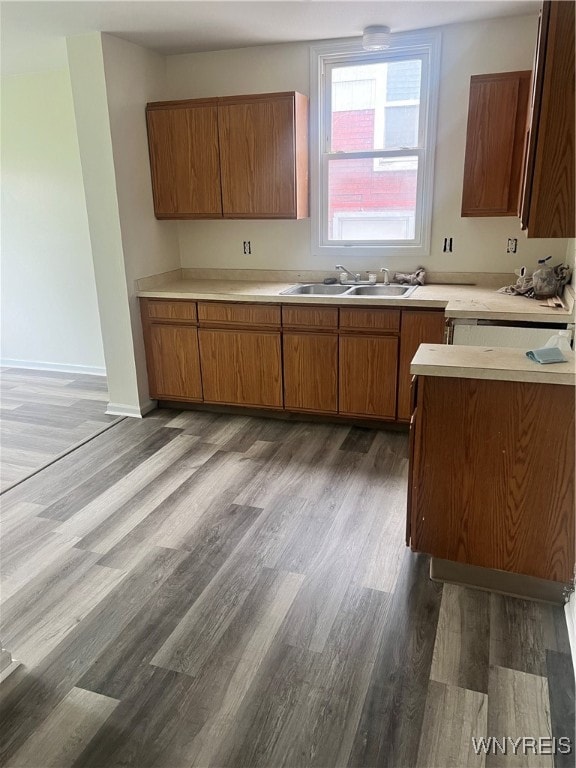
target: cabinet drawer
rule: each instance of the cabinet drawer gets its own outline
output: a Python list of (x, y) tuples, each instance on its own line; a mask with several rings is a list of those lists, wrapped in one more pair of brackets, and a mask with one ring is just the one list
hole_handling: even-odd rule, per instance
[(338, 309), (334, 307), (324, 308), (319, 307), (287, 306), (282, 306), (282, 323), (284, 327), (312, 328), (316, 331), (336, 329), (338, 326)]
[(197, 321), (197, 316), (196, 303), (191, 301), (183, 300), (179, 301), (175, 300), (171, 301), (151, 299), (147, 299), (144, 306), (145, 316), (153, 320), (167, 320), (190, 321)]
[(222, 302), (199, 302), (198, 307), (198, 315), (201, 325), (211, 324), (222, 326), (232, 325), (243, 326), (257, 325), (258, 326), (279, 327), (281, 322), (281, 311), (279, 306), (274, 306), (255, 304), (230, 304)]
[(397, 332), (400, 327), (400, 310), (392, 309), (384, 309), (346, 308), (342, 307), (340, 310), (340, 328), (345, 329), (355, 329), (377, 331)]

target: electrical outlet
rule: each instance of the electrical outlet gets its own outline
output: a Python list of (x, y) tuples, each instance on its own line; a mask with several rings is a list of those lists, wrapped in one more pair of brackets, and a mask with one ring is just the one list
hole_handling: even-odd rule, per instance
[(247, 255), (251, 254), (251, 241), (243, 241), (243, 251), (244, 255)]
[(451, 237), (445, 237), (444, 239), (443, 248), (443, 252), (446, 253), (452, 253), (453, 251), (453, 237), (449, 236)]
[(509, 253), (515, 254), (517, 251), (517, 244), (518, 242), (517, 238), (508, 238), (507, 243), (507, 247), (506, 252)]

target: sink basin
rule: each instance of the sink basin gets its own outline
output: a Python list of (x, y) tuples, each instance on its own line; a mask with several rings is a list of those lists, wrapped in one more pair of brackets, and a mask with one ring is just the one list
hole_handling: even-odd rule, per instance
[(317, 284), (298, 285), (280, 292), (280, 295), (337, 295), (345, 293), (350, 290), (350, 286), (334, 285), (328, 285), (321, 283)]
[(361, 286), (353, 287), (348, 295), (353, 296), (378, 296), (394, 298), (395, 297), (406, 297), (413, 293), (417, 286), (408, 286), (391, 284), (387, 286), (383, 285), (367, 286)]

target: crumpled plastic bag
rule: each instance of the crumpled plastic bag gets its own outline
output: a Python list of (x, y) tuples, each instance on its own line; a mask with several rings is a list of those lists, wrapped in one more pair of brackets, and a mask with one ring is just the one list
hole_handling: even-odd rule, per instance
[[(522, 295), (528, 298), (535, 298), (532, 275), (528, 275), (525, 266), (519, 270), (519, 275), (515, 284), (498, 289), (499, 293), (518, 295)], [(570, 281), (572, 270), (568, 264), (560, 264), (553, 268), (557, 282), (558, 288), (558, 295), (562, 294), (564, 286)]]
[(414, 273), (395, 273), (394, 281), (401, 284), (405, 284), (417, 286), (418, 285), (425, 285), (426, 273), (424, 267), (418, 267)]

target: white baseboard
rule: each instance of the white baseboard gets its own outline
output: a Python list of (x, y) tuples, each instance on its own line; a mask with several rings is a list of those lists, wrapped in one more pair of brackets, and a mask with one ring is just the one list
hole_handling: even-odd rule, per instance
[(1, 671), (0, 676), (0, 684), (3, 684), (6, 679), (17, 669), (23, 664), (17, 660), (12, 660), (10, 664)]
[(157, 401), (149, 400), (137, 406), (126, 404), (109, 402), (106, 410), (106, 414), (124, 416), (128, 417), (141, 418), (148, 413), (157, 407)]
[(66, 364), (61, 364), (49, 362), (45, 362), (11, 359), (5, 359), (3, 357), (0, 361), (0, 367), (7, 367), (37, 370), (53, 371), (77, 374), (87, 374), (105, 376), (107, 370), (103, 367), (97, 367), (80, 365)]

